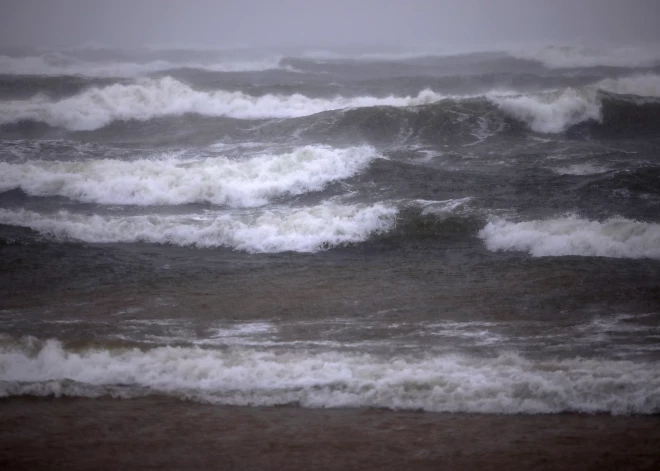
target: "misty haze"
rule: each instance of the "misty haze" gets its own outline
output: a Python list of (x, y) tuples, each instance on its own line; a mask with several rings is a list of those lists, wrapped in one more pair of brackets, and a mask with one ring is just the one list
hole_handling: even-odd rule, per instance
[(220, 47), (242, 46), (257, 47), (297, 47), (387, 45), (445, 50), (449, 47), (487, 49), (499, 44), (556, 43), (573, 43), (580, 42), (613, 44), (654, 43), (660, 39), (657, 24), (660, 14), (660, 4), (653, 0), (564, 0), (531, 2), (523, 0), (409, 0), (341, 0), (330, 2), (315, 0), (248, 0), (240, 2), (217, 0), (198, 0), (191, 2), (176, 0), (118, 0), (111, 2), (96, 0), (3, 0), (0, 21), (0, 41), (6, 47), (60, 48), (93, 44), (108, 48), (130, 48), (161, 45)]
[(660, 469), (660, 164), (660, 1), (385, 0), (350, 1), (0, 0), (0, 459), (1, 469), (198, 469)]

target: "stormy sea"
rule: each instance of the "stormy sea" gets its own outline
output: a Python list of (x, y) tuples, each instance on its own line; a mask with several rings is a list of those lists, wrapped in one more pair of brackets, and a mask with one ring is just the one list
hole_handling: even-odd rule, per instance
[[(322, 420), (382, 429), (392, 410), (405, 420), (483, 421), (472, 428), (494, 440), (499, 426), (487, 422), (512, 418), (535, 429), (524, 417), (566, 421), (565, 447), (587, 416), (606, 421), (598, 433), (637, 417), (657, 434), (660, 409), (660, 50), (549, 46), (508, 51), (449, 53), (364, 51), (147, 48), (128, 51), (89, 47), (56, 51), (6, 50), (0, 54), (0, 394), (11, 430), (1, 436), (8, 440), (21, 430), (20, 410), (43, 409), (42, 426), (56, 428), (80, 414), (104, 414), (97, 422), (107, 424), (113, 413), (148, 418), (175, 412), (224, 423), (237, 413), (259, 435), (270, 414), (284, 414), (300, 428), (307, 420), (318, 434), (343, 434)], [(68, 409), (57, 427), (44, 417)]]

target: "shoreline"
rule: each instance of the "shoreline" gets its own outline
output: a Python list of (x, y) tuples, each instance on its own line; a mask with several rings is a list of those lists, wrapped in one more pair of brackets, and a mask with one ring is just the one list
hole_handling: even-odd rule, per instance
[(201, 404), (164, 397), (129, 399), (100, 399), (12, 397), (0, 399), (0, 468), (7, 470), (22, 469), (42, 470), (57, 469), (79, 470), (92, 469), (236, 469), (244, 470), (281, 469), (343, 469), (456, 469), (556, 469), (643, 470), (660, 469), (660, 416), (622, 416), (573, 414), (531, 415), (459, 414), (371, 409), (307, 409), (290, 406), (270, 407), (238, 407)]

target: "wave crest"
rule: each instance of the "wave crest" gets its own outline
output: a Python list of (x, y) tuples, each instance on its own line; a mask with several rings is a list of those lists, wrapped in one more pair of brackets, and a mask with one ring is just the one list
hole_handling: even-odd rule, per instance
[(175, 158), (147, 159), (128, 161), (109, 159), (63, 162), (32, 161), (18, 164), (0, 163), (0, 192), (18, 188), (33, 196), (62, 196), (81, 201), (106, 204), (147, 205), (176, 205), (192, 203), (208, 203), (238, 207), (252, 207), (267, 204), (270, 200), (283, 195), (295, 195), (321, 190), (330, 182), (351, 177), (365, 168), (378, 154), (370, 147), (339, 149), (320, 146), (307, 146), (288, 153), (276, 155), (266, 154), (243, 160), (236, 160), (223, 157), (211, 157), (192, 161)]
[(50, 215), (21, 210), (17, 211), (0, 209), (0, 224), (27, 227), (48, 236), (94, 243), (132, 243), (141, 242), (200, 247), (226, 247), (251, 253), (304, 252), (315, 252), (338, 246), (366, 241), (371, 235), (389, 231), (395, 226), (397, 209), (384, 204), (364, 205), (343, 205), (331, 203), (324, 203), (319, 205), (305, 208), (276, 209), (239, 213), (214, 213), (180, 216), (119, 216), (82, 215), (63, 211)]
[[(290, 95), (268, 94), (260, 96), (253, 96), (239, 91), (233, 92), (223, 90), (200, 91), (170, 77), (140, 80), (135, 83), (90, 88), (76, 95), (55, 101), (40, 94), (27, 100), (0, 101), (0, 125), (25, 121), (34, 121), (75, 131), (89, 131), (99, 129), (115, 121), (139, 120), (146, 121), (156, 118), (195, 114), (211, 117), (226, 117), (238, 119), (300, 118), (327, 111), (383, 106), (398, 109), (424, 105), (455, 106), (453, 122), (469, 118), (488, 121), (490, 110), (482, 105), (484, 101), (496, 106), (506, 115), (526, 124), (532, 131), (544, 133), (560, 133), (575, 125), (589, 121), (601, 121), (603, 105), (609, 96), (622, 97), (629, 95), (639, 98), (640, 104), (660, 98), (660, 75), (647, 74), (613, 79), (606, 79), (591, 85), (578, 88), (565, 88), (554, 91), (529, 94), (521, 94), (510, 92), (491, 92), (479, 97), (470, 96), (452, 97), (424, 89), (415, 96), (395, 96), (379, 97), (373, 96), (313, 98), (297, 93)], [(381, 113), (386, 121), (392, 118), (387, 113)], [(458, 109), (457, 104), (465, 105), (465, 110)]]
[(99, 129), (116, 120), (137, 120), (144, 121), (163, 116), (178, 116), (190, 113), (216, 117), (229, 117), (242, 119), (287, 118), (305, 116), (329, 110), (357, 107), (384, 105), (389, 106), (406, 106), (435, 102), (445, 97), (428, 90), (421, 91), (416, 97), (398, 97), (392, 96), (381, 98), (367, 96), (350, 98), (338, 97), (333, 99), (311, 98), (300, 94), (252, 96), (241, 92), (215, 91), (198, 91), (170, 77), (164, 77), (159, 79), (146, 79), (130, 85), (116, 84), (101, 88), (91, 88), (77, 95), (56, 101), (40, 96), (27, 100), (8, 101), (0, 103), (0, 124), (29, 120), (44, 122), (52, 126), (78, 131)]

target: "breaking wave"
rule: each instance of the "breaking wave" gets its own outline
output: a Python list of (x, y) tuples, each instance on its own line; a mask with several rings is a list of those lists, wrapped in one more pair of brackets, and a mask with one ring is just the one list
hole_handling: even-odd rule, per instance
[(301, 208), (284, 208), (236, 213), (209, 212), (191, 215), (109, 216), (79, 214), (63, 211), (48, 215), (30, 211), (0, 209), (0, 224), (30, 228), (46, 236), (64, 240), (73, 240), (91, 243), (132, 243), (141, 242), (200, 247), (226, 247), (251, 253), (304, 252), (315, 252), (338, 246), (366, 241), (372, 235), (387, 232), (393, 228), (396, 222), (397, 208), (384, 204), (366, 205), (362, 204), (344, 205), (327, 202), (316, 206)]
[(407, 106), (435, 102), (445, 97), (426, 89), (414, 97), (398, 97), (392, 96), (381, 98), (367, 96), (350, 98), (338, 97), (333, 99), (313, 98), (298, 94), (253, 96), (240, 92), (231, 92), (220, 90), (208, 92), (195, 90), (185, 84), (170, 77), (158, 79), (145, 79), (130, 85), (117, 84), (101, 88), (91, 88), (77, 95), (56, 101), (43, 96), (36, 96), (29, 100), (19, 100), (0, 102), (0, 124), (29, 120), (47, 123), (52, 126), (76, 130), (92, 130), (101, 128), (116, 120), (139, 120), (144, 121), (163, 116), (177, 116), (189, 113), (211, 116), (223, 116), (243, 119), (286, 118), (305, 116), (329, 110), (380, 105), (393, 106)]
[(24, 338), (18, 341), (4, 341), (0, 351), (0, 397), (19, 395), (128, 398), (153, 394), (163, 394), (184, 399), (225, 405), (266, 406), (293, 404), (308, 408), (363, 407), (453, 412), (521, 414), (575, 412), (625, 414), (654, 414), (660, 411), (660, 377), (655, 363), (592, 359), (573, 359), (534, 361), (513, 353), (484, 358), (458, 354), (392, 357), (347, 352), (269, 351), (241, 348), (215, 350), (192, 347), (121, 348), (111, 349), (100, 348), (68, 349), (58, 340), (39, 341), (33, 338)]
[(261, 155), (244, 160), (236, 160), (224, 157), (211, 157), (194, 160), (171, 157), (127, 161), (110, 159), (98, 159), (68, 162), (56, 161), (32, 161), (14, 164), (0, 162), (0, 192), (18, 188), (32, 196), (63, 196), (75, 200), (105, 204), (146, 205), (176, 205), (192, 203), (208, 203), (238, 207), (251, 207), (263, 205), (282, 195), (293, 195), (322, 190), (326, 184), (353, 176), (365, 168), (378, 154), (370, 147), (339, 149), (320, 146), (306, 146), (289, 153)]
[(603, 96), (601, 92), (606, 92), (619, 95), (633, 95), (652, 99), (660, 97), (660, 76), (649, 74), (615, 79), (605, 79), (592, 86), (579, 89), (571, 88), (545, 93), (526, 95), (497, 97), (491, 95), (491, 100), (499, 106), (504, 112), (525, 123), (534, 131), (542, 133), (558, 133), (566, 130), (574, 125), (592, 120), (597, 121), (602, 121)]
[[(479, 134), (490, 133), (488, 122), (493, 114), (493, 106), (502, 114), (524, 124), (532, 131), (542, 133), (559, 133), (583, 122), (603, 122), (604, 107), (615, 100), (628, 100), (625, 105), (640, 108), (646, 104), (656, 103), (660, 97), (660, 75), (646, 74), (614, 79), (606, 79), (592, 85), (576, 88), (565, 88), (554, 91), (529, 94), (492, 92), (480, 97), (449, 97), (426, 89), (413, 96), (391, 96), (385, 97), (365, 96), (355, 97), (313, 98), (301, 94), (252, 96), (238, 91), (200, 91), (170, 77), (155, 79), (143, 79), (131, 84), (116, 84), (104, 87), (94, 87), (72, 96), (57, 101), (39, 94), (27, 100), (0, 101), (0, 124), (34, 121), (75, 131), (96, 130), (118, 120), (133, 120), (146, 121), (156, 118), (189, 114), (240, 119), (292, 118), (305, 117), (326, 111), (378, 107), (418, 111), (421, 105), (455, 108), (441, 122), (431, 123), (416, 122), (419, 127), (432, 125), (445, 132), (446, 120), (453, 122), (477, 121), (482, 130), (471, 132), (480, 140)], [(381, 122), (390, 120), (389, 112), (379, 112)], [(617, 120), (621, 126), (630, 120)]]
[(552, 93), (531, 95), (524, 95), (513, 97), (493, 97), (492, 100), (499, 105), (504, 112), (525, 123), (534, 131), (542, 133), (559, 133), (574, 125), (591, 120), (600, 120), (601, 114), (601, 108), (597, 94), (594, 90), (580, 91), (573, 89), (568, 89)]
[(602, 222), (572, 217), (521, 222), (511, 222), (504, 220), (490, 221), (479, 233), (489, 250), (522, 251), (537, 257), (548, 256), (564, 256), (568, 255), (625, 258), (647, 258), (660, 259), (660, 225), (618, 218), (609, 219)]

